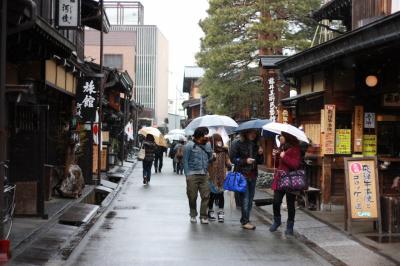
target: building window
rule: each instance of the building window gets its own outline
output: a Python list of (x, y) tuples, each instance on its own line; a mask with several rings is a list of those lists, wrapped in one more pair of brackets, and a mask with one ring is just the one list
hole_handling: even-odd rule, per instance
[(104, 64), (106, 67), (115, 68), (119, 70), (123, 70), (123, 58), (122, 54), (105, 54), (104, 57)]

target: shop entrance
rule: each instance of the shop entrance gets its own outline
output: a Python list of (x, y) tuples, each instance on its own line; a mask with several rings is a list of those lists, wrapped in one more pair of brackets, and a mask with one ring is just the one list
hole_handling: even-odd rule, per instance
[(17, 185), (16, 192), (16, 215), (33, 215), (44, 216), (44, 204), (43, 183), (44, 165), (47, 160), (47, 143), (48, 105), (15, 105), (10, 112), (10, 139), (9, 143), (10, 147), (10, 181)]

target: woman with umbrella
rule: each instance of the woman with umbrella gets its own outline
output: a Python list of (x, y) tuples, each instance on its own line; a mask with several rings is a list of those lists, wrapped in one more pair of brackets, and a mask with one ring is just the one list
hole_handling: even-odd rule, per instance
[(151, 178), (151, 171), (153, 162), (155, 158), (156, 145), (154, 136), (150, 134), (147, 134), (143, 143), (143, 147), (145, 150), (145, 157), (143, 160), (143, 184), (145, 184), (145, 185), (149, 183)]
[(281, 215), (280, 210), (283, 198), (286, 194), (286, 198), (288, 210), (288, 214), (287, 227), (285, 233), (287, 235), (293, 235), (294, 222), (295, 218), (295, 202), (296, 196), (290, 192), (278, 190), (278, 182), (282, 173), (298, 170), (301, 166), (301, 157), (300, 140), (308, 143), (308, 140), (304, 132), (293, 126), (287, 124), (271, 123), (262, 128), (274, 133), (280, 134), (279, 140), (280, 142), (280, 150), (274, 150), (273, 154), (277, 168), (272, 185), (272, 189), (274, 190), (274, 200), (273, 205), (274, 221), (269, 230), (274, 233), (281, 224)]
[(208, 168), (209, 171), (210, 181), (209, 180), (211, 192), (210, 195), (208, 215), (209, 220), (213, 221), (217, 219), (214, 215), (214, 203), (218, 205), (218, 210), (217, 214), (218, 222), (224, 222), (224, 191), (223, 186), (225, 179), (227, 170), (231, 170), (232, 166), (229, 156), (228, 150), (224, 145), (223, 139), (221, 135), (217, 133), (213, 134), (211, 139), (211, 143), (213, 150), (216, 155), (215, 160), (211, 162)]

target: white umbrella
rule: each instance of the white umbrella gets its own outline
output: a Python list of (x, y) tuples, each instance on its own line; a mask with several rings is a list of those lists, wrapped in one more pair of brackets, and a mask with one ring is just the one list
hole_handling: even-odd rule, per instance
[(188, 139), (184, 136), (186, 135), (175, 133), (176, 134), (172, 134), (168, 133), (170, 134), (165, 135), (165, 138), (169, 140), (171, 142), (175, 140), (178, 141), (185, 141)]
[(175, 129), (170, 131), (169, 130), (168, 135), (172, 134), (176, 134), (185, 135), (185, 130), (183, 129)]
[(219, 128), (220, 127), (224, 127), (226, 131), (232, 131), (233, 129), (238, 127), (238, 124), (231, 118), (227, 116), (217, 115), (207, 115), (205, 116), (199, 117), (190, 122), (188, 126), (185, 128), (185, 132), (188, 136), (189, 135), (193, 134), (196, 128), (201, 127), (215, 127)]
[(276, 122), (271, 122), (264, 126), (263, 127), (264, 130), (272, 132), (277, 134), (281, 134), (283, 132), (287, 133), (295, 137), (299, 140), (304, 142), (309, 143), (309, 141), (307, 137), (303, 131), (289, 124), (278, 123)]

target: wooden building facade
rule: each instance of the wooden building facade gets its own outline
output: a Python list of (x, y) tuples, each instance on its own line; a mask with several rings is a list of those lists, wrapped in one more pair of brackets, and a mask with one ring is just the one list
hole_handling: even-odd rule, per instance
[(348, 32), (338, 37), (294, 55), (277, 63), (283, 76), (298, 92), (298, 96), (286, 98), (281, 101), (285, 108), (291, 112), (294, 125), (303, 126), (307, 135), (312, 141), (312, 147), (306, 155), (310, 168), (310, 184), (321, 189), (323, 207), (332, 204), (345, 204), (345, 183), (344, 158), (358, 156), (377, 156), (379, 164), (379, 178), (381, 195), (398, 194), (391, 186), (394, 178), (400, 174), (400, 148), (399, 144), (400, 132), (400, 56), (397, 51), (400, 47), (400, 12), (395, 1), (381, 0), (377, 1), (359, 0), (334, 0), (325, 5), (313, 15), (318, 20), (332, 20), (341, 18), (344, 24), (352, 22)]

